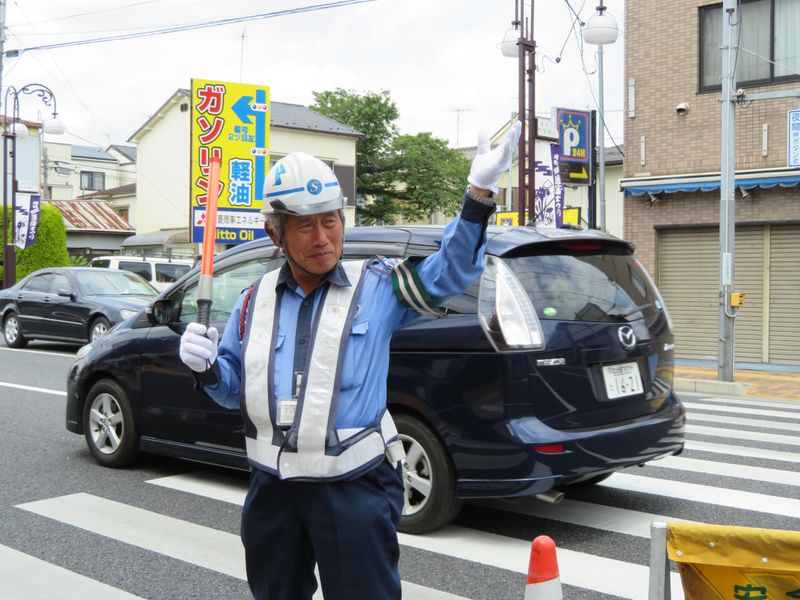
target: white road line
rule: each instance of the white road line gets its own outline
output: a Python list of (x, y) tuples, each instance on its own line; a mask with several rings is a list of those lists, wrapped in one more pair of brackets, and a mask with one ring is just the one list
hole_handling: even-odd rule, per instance
[(0, 545), (0, 596), (5, 600), (50, 600), (55, 597), (64, 600), (85, 600), (89, 598), (101, 598), (109, 600), (137, 600), (139, 597), (87, 577), (5, 546)]
[(15, 389), (19, 389), (41, 393), (56, 395), (65, 397), (67, 394), (65, 391), (55, 390), (24, 385), (5, 382), (0, 382), (0, 387), (6, 387)]
[(800, 486), (800, 473), (784, 470), (718, 462), (681, 456), (669, 456), (657, 461), (650, 462), (649, 466), (672, 469), (736, 478), (765, 482), (782, 485)]
[(797, 436), (772, 434), (760, 432), (753, 432), (745, 430), (729, 429), (686, 424), (686, 432), (691, 433), (725, 438), (731, 440), (745, 440), (780, 444), (786, 446), (800, 446), (800, 438)]
[(244, 553), (239, 536), (84, 493), (79, 493), (18, 505), (17, 507), (82, 529), (240, 579), (246, 579)]
[(41, 350), (29, 349), (14, 349), (0, 346), (0, 351), (4, 351), (16, 353), (31, 353), (36, 354), (63, 357), (69, 358), (73, 360), (75, 359), (75, 353), (61, 353)]
[(685, 450), (694, 451), (702, 451), (744, 457), (755, 458), (794, 463), (800, 463), (800, 454), (793, 452), (784, 452), (751, 447), (734, 446), (714, 443), (688, 440), (685, 444)]
[(758, 407), (765, 407), (800, 411), (800, 402), (791, 400), (783, 400), (785, 401), (776, 400), (768, 401), (755, 398), (751, 399), (719, 398), (707, 397), (694, 397), (689, 401), (701, 404), (719, 404)]
[(691, 415), (693, 409), (738, 414), (743, 414), (755, 416), (775, 417), (781, 419), (800, 420), (800, 413), (793, 411), (770, 410), (766, 409), (748, 407), (717, 405), (709, 406), (691, 402), (683, 402), (684, 406), (688, 409)]
[(624, 473), (616, 473), (599, 485), (627, 491), (644, 493), (738, 509), (797, 518), (800, 516), (800, 500), (726, 488), (721, 488), (691, 483), (664, 480), (656, 478), (632, 475)]
[[(531, 542), (454, 526), (450, 526), (438, 531), (421, 536), (399, 534), (400, 544), (495, 567), (527, 574)], [(643, 566), (557, 547), (557, 557), (561, 583), (634, 600), (646, 600), (648, 596), (649, 567)], [(678, 573), (671, 573), (673, 600), (684, 598)]]
[(694, 412), (688, 414), (688, 422), (693, 423), (697, 422), (727, 424), (730, 425), (740, 425), (755, 428), (770, 429), (800, 433), (800, 423), (761, 420), (719, 415)]
[(245, 480), (202, 471), (194, 472), (148, 480), (147, 483), (188, 493), (236, 505), (243, 506), (249, 483)]
[[(448, 527), (441, 531), (423, 536), (400, 535), (400, 544), (407, 546), (427, 550), (486, 565), (527, 573), (530, 543), (502, 536), (453, 527)], [(562, 583), (600, 591), (628, 598), (647, 599), (648, 568), (559, 548), (558, 555)], [(652, 520), (678, 520), (673, 518), (570, 501), (566, 501), (567, 517), (560, 514), (554, 518), (598, 528), (649, 538), (649, 528)], [(203, 472), (196, 472), (149, 480), (148, 483), (239, 505), (243, 505), (247, 482)], [(549, 510), (549, 506), (541, 503), (543, 510)], [(621, 589), (616, 583), (625, 581)]]
[[(243, 580), (246, 579), (244, 552), (239, 536), (84, 493), (80, 493), (18, 505), (17, 507), (88, 531)], [(403, 596), (415, 600), (467, 600), (455, 595), (407, 582), (402, 582)], [(109, 598), (113, 600), (136, 597), (121, 592), (116, 596), (109, 593), (99, 593), (99, 587), (97, 593), (86, 592), (83, 596), (65, 596), (59, 593), (59, 597), (74, 600), (95, 597)], [(52, 597), (52, 587), (48, 596), (19, 595), (19, 600), (44, 600)], [(323, 600), (320, 590), (313, 598)], [(5, 565), (0, 564), (0, 578), (4, 572)], [(3, 600), (10, 597), (3, 594)]]
[(529, 498), (493, 500), (482, 501), (478, 504), (492, 508), (520, 514), (559, 521), (606, 531), (624, 534), (649, 539), (651, 522), (656, 521), (663, 522), (686, 521), (675, 517), (655, 514), (574, 500), (567, 497), (558, 504), (550, 504)]

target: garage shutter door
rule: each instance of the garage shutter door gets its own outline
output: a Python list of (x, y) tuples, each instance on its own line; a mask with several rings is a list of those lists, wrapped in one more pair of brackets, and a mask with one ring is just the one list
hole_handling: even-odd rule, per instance
[(715, 359), (717, 355), (718, 267), (719, 257), (718, 232), (712, 229), (683, 229), (661, 231), (659, 249), (658, 284), (675, 326), (676, 356), (683, 358)]
[[(659, 285), (675, 325), (676, 355), (680, 358), (716, 359), (718, 352), (719, 307), (718, 303), (719, 283), (719, 256), (718, 228), (669, 230), (661, 232), (659, 250)], [(763, 227), (737, 228), (735, 254), (735, 291), (747, 293), (745, 306), (736, 317), (735, 345), (735, 361), (761, 362), (763, 331), (762, 322), (763, 300)]]
[(735, 258), (734, 291), (744, 292), (746, 296), (744, 307), (738, 311), (735, 321), (735, 360), (746, 362), (762, 362), (764, 293), (763, 289), (764, 277), (763, 267), (764, 253), (764, 227), (737, 228), (735, 244)]
[(793, 364), (800, 364), (800, 316), (798, 312), (800, 289), (800, 263), (798, 259), (798, 240), (800, 240), (800, 226), (773, 226), (771, 233), (770, 256), (771, 261), (770, 284), (770, 316), (769, 321), (770, 333), (769, 354), (770, 362)]

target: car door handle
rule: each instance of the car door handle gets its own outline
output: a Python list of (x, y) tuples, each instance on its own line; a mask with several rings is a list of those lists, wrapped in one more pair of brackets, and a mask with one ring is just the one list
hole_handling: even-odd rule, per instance
[(50, 297), (45, 297), (44, 300), (44, 302), (49, 303), (51, 301)]

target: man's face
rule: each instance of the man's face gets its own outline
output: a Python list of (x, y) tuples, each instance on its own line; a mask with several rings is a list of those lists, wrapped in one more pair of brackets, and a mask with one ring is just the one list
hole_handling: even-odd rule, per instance
[[(284, 248), (299, 265), (311, 275), (323, 276), (334, 268), (342, 253), (344, 227), (338, 210), (309, 216), (300, 216), (288, 215), (283, 240)], [(299, 283), (298, 274), (293, 272)]]

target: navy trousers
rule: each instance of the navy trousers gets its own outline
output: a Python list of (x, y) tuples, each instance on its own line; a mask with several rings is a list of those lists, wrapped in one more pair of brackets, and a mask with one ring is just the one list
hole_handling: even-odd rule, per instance
[(397, 531), (403, 504), (403, 487), (400, 470), (384, 460), (376, 468), (353, 480), (330, 482), (309, 482), (283, 481), (270, 473), (254, 468), (242, 514), (241, 535), (245, 551), (248, 582), (256, 600), (311, 600), (317, 586), (313, 566), (318, 565), (324, 600), (396, 600), (401, 598), (401, 587), (398, 569), (399, 553)]

